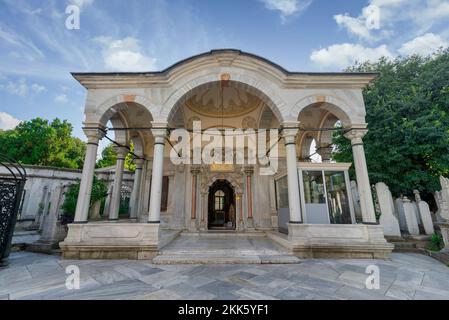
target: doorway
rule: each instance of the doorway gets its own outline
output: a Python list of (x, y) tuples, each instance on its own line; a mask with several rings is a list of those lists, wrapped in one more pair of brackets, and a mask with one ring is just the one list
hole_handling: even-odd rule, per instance
[(236, 228), (235, 192), (229, 181), (221, 179), (214, 182), (214, 184), (209, 188), (208, 205), (208, 230), (235, 230)]

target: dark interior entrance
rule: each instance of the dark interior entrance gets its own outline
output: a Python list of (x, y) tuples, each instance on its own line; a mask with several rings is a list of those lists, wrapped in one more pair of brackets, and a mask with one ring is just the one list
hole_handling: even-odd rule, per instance
[(236, 226), (235, 199), (235, 194), (232, 185), (226, 180), (218, 180), (209, 188), (208, 207), (208, 228), (213, 230), (214, 229), (235, 230)]

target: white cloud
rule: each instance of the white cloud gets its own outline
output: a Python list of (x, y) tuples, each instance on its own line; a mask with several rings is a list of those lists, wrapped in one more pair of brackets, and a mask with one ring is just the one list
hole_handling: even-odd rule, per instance
[(94, 39), (103, 46), (103, 51), (102, 51), (105, 68), (109, 70), (118, 71), (150, 71), (156, 69), (156, 59), (147, 56), (142, 53), (137, 39), (130, 37), (118, 40), (114, 40), (109, 37), (101, 37)]
[(66, 94), (62, 94), (57, 96), (56, 96), (54, 100), (54, 102), (60, 104), (64, 104), (68, 102), (68, 99)]
[(9, 45), (16, 47), (20, 47), (23, 51), (24, 50), (28, 51), (30, 55), (40, 59), (45, 57), (42, 51), (30, 40), (23, 36), (16, 35), (13, 31), (7, 30), (0, 25), (0, 39)]
[(21, 121), (15, 118), (9, 114), (4, 112), (0, 112), (0, 129), (5, 130), (9, 130), (15, 128)]
[[(426, 32), (431, 28), (439, 23), (442, 23), (449, 18), (449, 1), (435, 0), (369, 0), (368, 5), (363, 8), (361, 13), (355, 17), (348, 14), (338, 14), (333, 17), (338, 25), (346, 29), (348, 33), (356, 35), (359, 39), (367, 41), (374, 41), (384, 39), (397, 32), (398, 23), (403, 23), (409, 34), (422, 34)], [(366, 23), (371, 15), (369, 8), (378, 8), (378, 20), (379, 28), (370, 28)]]
[(80, 9), (86, 6), (90, 5), (95, 1), (93, 0), (70, 0), (69, 3), (78, 6)]
[(36, 93), (41, 93), (45, 91), (46, 90), (45, 86), (44, 86), (34, 83), (33, 85), (32, 83), (31, 89)]
[(415, 10), (411, 14), (412, 19), (422, 28), (420, 29), (425, 31), (430, 29), (433, 25), (441, 21), (447, 22), (447, 19), (449, 19), (449, 1), (435, 0), (427, 0), (427, 6), (423, 8)]
[(334, 16), (334, 19), (338, 25), (347, 29), (351, 33), (357, 36), (362, 39), (369, 40), (373, 39), (370, 29), (366, 25), (366, 20), (362, 17), (355, 18), (350, 16), (347, 14), (339, 14)]
[(297, 13), (301, 13), (302, 11), (306, 10), (309, 5), (314, 1), (312, 0), (262, 0), (264, 3), (267, 9), (272, 10), (279, 11), (284, 22), (287, 17)]
[(372, 48), (363, 46), (359, 44), (344, 43), (342, 44), (337, 44), (318, 50), (313, 51), (310, 58), (314, 63), (324, 67), (333, 67), (344, 68), (354, 64), (356, 62), (375, 61), (382, 57), (392, 58), (392, 55), (385, 44)]
[(14, 95), (23, 96), (25, 96), (28, 92), (28, 86), (24, 78), (23, 78), (16, 82), (10, 81), (9, 81), (5, 84), (0, 84), (0, 90), (2, 90)]
[(440, 36), (432, 33), (428, 33), (418, 37), (408, 42), (404, 43), (400, 49), (398, 50), (400, 54), (405, 56), (409, 55), (418, 54), (423, 56), (427, 56), (442, 47), (448, 47), (449, 43), (441, 38)]
[[(45, 86), (35, 83), (30, 86), (27, 83), (25, 78), (21, 78), (17, 81), (9, 81), (0, 85), (0, 90), (2, 90), (14, 95), (22, 96), (26, 96), (28, 93), (30, 89), (34, 92), (39, 94), (40, 93), (44, 92), (46, 90)], [(3, 79), (7, 79), (5, 76)]]

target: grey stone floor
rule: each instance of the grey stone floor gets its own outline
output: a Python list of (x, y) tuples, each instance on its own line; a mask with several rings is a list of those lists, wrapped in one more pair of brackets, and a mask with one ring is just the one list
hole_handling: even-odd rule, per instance
[[(0, 299), (232, 299), (289, 299), (449, 299), (449, 268), (433, 259), (419, 254), (392, 254), (390, 260), (304, 260), (300, 264), (280, 265), (155, 265), (144, 261), (96, 260), (74, 261), (60, 260), (60, 256), (52, 256), (23, 252), (11, 253), (9, 268), (0, 269)], [(66, 277), (65, 268), (70, 265), (76, 265), (80, 268), (81, 286), (80, 290), (68, 290), (65, 285)], [(380, 289), (376, 290), (365, 289), (366, 267), (373, 264), (380, 268)]]

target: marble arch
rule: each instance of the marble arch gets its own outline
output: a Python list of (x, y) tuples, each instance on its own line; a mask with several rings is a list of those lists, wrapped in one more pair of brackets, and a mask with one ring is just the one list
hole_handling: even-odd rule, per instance
[(197, 77), (192, 75), (186, 79), (176, 81), (175, 88), (179, 88), (174, 92), (164, 104), (159, 117), (169, 122), (179, 108), (179, 101), (180, 101), (192, 94), (199, 88), (205, 85), (219, 82), (221, 75), (226, 74), (232, 82), (244, 87), (249, 92), (256, 95), (267, 104), (279, 120), (281, 122), (286, 118), (282, 111), (286, 109), (286, 104), (277, 93), (273, 84), (269, 84), (267, 79), (261, 78), (259, 74), (253, 74), (247, 71), (245, 77), (241, 74), (243, 71), (236, 68), (228, 69), (223, 73), (219, 75), (214, 73)]

